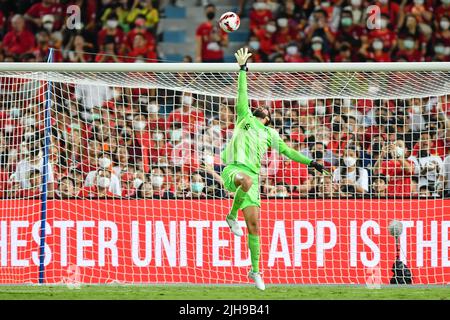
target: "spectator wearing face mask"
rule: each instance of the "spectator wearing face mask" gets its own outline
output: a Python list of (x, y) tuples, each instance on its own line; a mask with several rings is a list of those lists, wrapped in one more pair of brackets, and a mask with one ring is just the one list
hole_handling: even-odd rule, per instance
[(361, 44), (361, 37), (366, 34), (366, 30), (362, 27), (354, 22), (354, 18), (351, 10), (344, 10), (341, 15), (339, 31), (336, 36), (335, 47), (339, 51), (341, 44), (346, 43), (348, 44), (355, 50), (359, 48)]
[(373, 168), (375, 176), (376, 175), (380, 174), (388, 178), (387, 193), (391, 196), (409, 197), (411, 193), (411, 180), (415, 169), (414, 162), (406, 158), (407, 150), (404, 141), (398, 140), (391, 143), (387, 143), (383, 146), (378, 159)]
[(273, 20), (273, 16), (271, 11), (268, 7), (266, 2), (263, 0), (256, 0), (254, 3), (249, 15), (250, 21), (250, 29), (255, 34), (259, 32), (259, 30), (263, 30), (269, 21)]
[(47, 15), (53, 15), (55, 18), (54, 29), (57, 30), (61, 29), (63, 21), (63, 6), (56, 1), (52, 0), (44, 0), (34, 4), (26, 11), (25, 15), (25, 19), (31, 23), (35, 29), (41, 29), (43, 26), (43, 22), (42, 18)]
[(102, 170), (110, 172), (109, 177), (110, 181), (109, 186), (109, 191), (118, 196), (122, 194), (121, 190), (120, 181), (117, 175), (112, 172), (112, 165), (111, 156), (107, 153), (102, 153), (97, 160), (97, 166), (96, 170), (89, 172), (86, 177), (84, 184), (85, 187), (89, 187), (95, 185), (95, 180), (98, 175), (99, 170)]
[(152, 169), (149, 180), (152, 185), (153, 191), (153, 197), (156, 199), (174, 199), (175, 197), (173, 193), (168, 190), (168, 186), (165, 175), (164, 171), (160, 168), (156, 167)]
[(134, 174), (130, 172), (123, 172), (121, 176), (121, 191), (122, 189), (121, 197), (124, 198), (135, 198), (137, 190), (143, 182), (140, 178), (135, 178)]
[(223, 47), (228, 47), (228, 36), (226, 32), (221, 29), (215, 21), (216, 9), (212, 3), (205, 6), (205, 13), (207, 20), (198, 26), (196, 33), (196, 62), (223, 62), (224, 56)]
[(268, 61), (270, 56), (277, 52), (278, 46), (275, 40), (275, 36), (277, 29), (276, 20), (271, 20), (264, 26), (266, 27), (258, 29), (253, 33), (258, 39), (260, 46), (259, 52), (261, 53), (262, 59), (264, 61)]
[(414, 162), (414, 172), (419, 178), (418, 184), (420, 189), (421, 186), (426, 186), (435, 195), (442, 194), (444, 187), (444, 166), (441, 157), (433, 154), (430, 137), (427, 132), (421, 135), (421, 140), (419, 143), (420, 148), (417, 156), (413, 155), (408, 158)]
[(167, 139), (164, 131), (155, 131), (157, 132), (153, 132), (152, 139), (152, 143), (150, 151), (150, 160), (152, 164), (157, 164), (160, 157), (166, 157), (170, 158), (172, 154), (172, 150), (173, 146), (172, 145)]
[(287, 45), (285, 50), (284, 61), (287, 62), (297, 63), (300, 62), (306, 62), (307, 60), (300, 55), (299, 49), (296, 43), (291, 43)]
[(277, 30), (274, 36), (274, 39), (279, 46), (284, 46), (293, 41), (296, 39), (296, 35), (294, 31), (290, 28), (289, 24), (289, 20), (285, 17), (281, 17), (276, 20), (276, 21), (278, 29)]
[(121, 28), (119, 27), (119, 23), (117, 15), (115, 13), (111, 13), (107, 18), (104, 24), (102, 29), (98, 32), (97, 37), (97, 44), (100, 50), (104, 51), (107, 38), (111, 38), (117, 48), (120, 48), (119, 52), (124, 49), (120, 47), (125, 43), (125, 34)]
[(396, 54), (397, 57), (402, 57), (408, 62), (419, 62), (424, 61), (424, 53), (425, 53), (420, 46), (417, 40), (411, 36), (408, 35), (404, 40), (400, 42), (400, 49)]
[(205, 184), (203, 179), (201, 175), (199, 174), (194, 174), (191, 178), (190, 186), (190, 190), (189, 191), (186, 195), (187, 198), (206, 198), (207, 196), (205, 192), (204, 193), (205, 188)]
[(312, 62), (329, 62), (330, 60), (330, 56), (325, 51), (323, 46), (324, 42), (322, 38), (320, 37), (313, 37), (311, 43), (311, 49), (309, 55), (309, 61)]
[(389, 19), (389, 15), (382, 13), (380, 19), (380, 23), (378, 28), (374, 28), (369, 32), (368, 36), (371, 43), (374, 39), (378, 39), (383, 42), (383, 47), (388, 51), (386, 52), (392, 53), (395, 49), (397, 45), (397, 33), (393, 30), (393, 26)]
[(101, 63), (105, 63), (120, 62), (122, 61), (120, 57), (118, 56), (119, 52), (118, 46), (115, 43), (112, 36), (106, 36), (105, 41), (103, 46), (104, 50), (102, 50), (97, 53), (95, 57), (95, 62)]
[(433, 49), (433, 53), (432, 58), (428, 59), (431, 61), (440, 62), (446, 62), (450, 61), (450, 50), (447, 50), (447, 48), (450, 48), (450, 46), (446, 47), (443, 41), (439, 40), (434, 43)]
[(132, 125), (134, 132), (135, 141), (137, 142), (141, 149), (141, 158), (137, 158), (137, 163), (141, 163), (143, 167), (144, 172), (148, 172), (149, 168), (151, 141), (150, 133), (148, 129), (148, 121), (144, 113), (135, 113), (133, 116), (133, 120)]
[(384, 50), (384, 46), (383, 41), (377, 38), (373, 40), (373, 41), (370, 49), (369, 49), (367, 57), (372, 60), (376, 62), (391, 62), (391, 57), (389, 52)]
[(208, 152), (204, 152), (203, 157), (199, 166), (196, 173), (200, 175), (205, 183), (205, 187), (204, 192), (209, 196), (217, 198), (222, 198), (226, 196), (226, 192), (223, 185), (223, 181), (220, 175), (218, 174), (222, 169), (221, 165), (216, 165), (219, 161), (212, 153)]
[(99, 169), (96, 173), (94, 179), (94, 184), (87, 186), (86, 184), (83, 189), (80, 190), (79, 197), (84, 199), (101, 198), (113, 198), (120, 197), (120, 193), (118, 194), (113, 193), (110, 191), (111, 185), (111, 179), (112, 175), (110, 171), (103, 169)]
[(339, 167), (334, 171), (332, 180), (340, 184), (342, 192), (355, 196), (356, 195), (361, 195), (369, 191), (368, 178), (368, 171), (362, 167), (361, 161), (358, 157), (357, 152), (355, 148), (351, 146), (347, 146), (347, 147), (344, 151)]
[(251, 60), (248, 62), (253, 62), (257, 63), (259, 62), (263, 62), (261, 53), (260, 52), (260, 43), (258, 37), (254, 35), (251, 35), (247, 46), (249, 48), (249, 52), (253, 55), (249, 58)]
[[(390, 0), (376, 0), (374, 4), (375, 5), (379, 8), (380, 12), (383, 16), (387, 18), (387, 24), (391, 24), (394, 31), (398, 26), (398, 20), (403, 9), (397, 2)], [(383, 25), (386, 25), (386, 22), (382, 22)]]

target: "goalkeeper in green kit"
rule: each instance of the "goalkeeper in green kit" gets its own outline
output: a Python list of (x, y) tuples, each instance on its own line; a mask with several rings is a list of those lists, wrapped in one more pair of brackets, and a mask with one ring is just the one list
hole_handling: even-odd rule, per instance
[(234, 200), (230, 212), (227, 216), (226, 220), (232, 232), (237, 236), (243, 236), (243, 232), (237, 220), (238, 209), (242, 209), (248, 230), (248, 244), (250, 251), (252, 269), (247, 276), (255, 282), (257, 288), (261, 290), (266, 288), (259, 272), (260, 245), (259, 230), (259, 211), (260, 205), (259, 182), (259, 175), (262, 157), (269, 147), (297, 162), (313, 167), (320, 172), (324, 172), (323, 166), (301, 154), (297, 151), (287, 146), (280, 137), (277, 131), (267, 126), (271, 123), (271, 116), (268, 107), (259, 107), (252, 114), (250, 111), (247, 92), (247, 81), (246, 76), (248, 59), (251, 55), (246, 48), (238, 50), (235, 56), (240, 67), (238, 82), (238, 93), (236, 109), (237, 118), (233, 135), (221, 155), (222, 160), (226, 166), (221, 174), (226, 190), (235, 193)]

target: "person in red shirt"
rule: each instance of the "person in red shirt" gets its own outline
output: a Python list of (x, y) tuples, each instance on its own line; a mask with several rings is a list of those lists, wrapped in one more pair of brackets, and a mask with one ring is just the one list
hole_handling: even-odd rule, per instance
[(76, 187), (76, 183), (74, 179), (72, 177), (68, 176), (64, 176), (59, 180), (59, 184), (57, 194), (59, 199), (69, 199), (76, 198), (78, 193)]
[(393, 143), (386, 144), (383, 146), (378, 159), (374, 165), (374, 175), (382, 174), (388, 178), (388, 186), (387, 191), (389, 195), (396, 196), (411, 196), (411, 188), (412, 176), (414, 172), (414, 163), (406, 158), (407, 150), (403, 140), (398, 140)]
[(275, 38), (275, 34), (277, 30), (276, 24), (273, 20), (268, 22), (265, 28), (261, 28), (254, 32), (257, 37), (259, 41), (260, 47), (260, 52), (264, 61), (267, 61), (269, 56), (277, 51), (278, 47)]
[(279, 170), (277, 170), (276, 179), (276, 183), (283, 183), (290, 186), (293, 194), (306, 194), (309, 190), (308, 181), (311, 182), (311, 178), (308, 173), (308, 168), (305, 166), (295, 162), (291, 161), (285, 161), (281, 161)]
[(33, 34), (25, 29), (25, 21), (23, 16), (17, 14), (11, 19), (12, 25), (12, 30), (7, 33), (3, 39), (3, 47), (6, 55), (17, 56), (30, 52), (34, 46), (35, 40)]
[[(32, 53), (35, 57), (36, 61), (43, 62), (47, 61), (49, 52), (50, 44), (50, 37), (48, 32), (46, 31), (40, 31), (36, 36), (36, 44), (37, 44), (35, 48), (33, 48)], [(63, 62), (63, 58), (60, 50), (55, 50), (53, 53), (52, 61), (55, 62)]]
[(389, 52), (384, 51), (383, 44), (383, 42), (379, 39), (375, 39), (372, 43), (372, 49), (374, 50), (368, 51), (368, 58), (371, 59), (376, 62), (391, 62), (391, 58)]
[(204, 123), (204, 113), (197, 109), (192, 107), (193, 101), (192, 94), (185, 94), (182, 99), (182, 103), (181, 107), (174, 110), (170, 113), (167, 122), (168, 126), (171, 127), (174, 122), (180, 123), (183, 129), (187, 130), (191, 133), (195, 132), (197, 126)]
[(121, 62), (121, 60), (117, 55), (117, 51), (115, 43), (112, 37), (108, 36), (109, 37), (106, 37), (104, 46), (105, 50), (98, 53), (95, 58), (95, 62), (103, 62), (107, 63), (114, 62)]
[(399, 4), (394, 1), (390, 0), (378, 0), (373, 4), (375, 4), (377, 8), (379, 8), (381, 14), (385, 15), (388, 19), (388, 22), (392, 25), (394, 29), (397, 27), (398, 20), (398, 16), (399, 18), (401, 12), (401, 8)]
[(146, 25), (146, 20), (145, 16), (141, 15), (139, 15), (134, 22), (135, 26), (136, 27), (131, 30), (130, 30), (126, 36), (126, 45), (128, 50), (132, 50), (134, 42), (134, 39), (137, 34), (141, 34), (146, 40), (148, 46), (154, 48), (156, 47), (156, 42), (154, 37), (152, 33), (147, 30)]
[(348, 10), (344, 10), (341, 15), (340, 26), (339, 31), (336, 35), (335, 42), (335, 49), (339, 50), (342, 45), (346, 44), (350, 44), (353, 49), (358, 49), (361, 44), (361, 37), (366, 34), (366, 29), (355, 23), (354, 24), (352, 11)]
[(27, 10), (25, 14), (25, 19), (30, 22), (39, 29), (42, 28), (43, 23), (42, 20), (42, 16), (51, 14), (55, 17), (54, 28), (55, 30), (59, 30), (62, 26), (63, 18), (63, 9), (62, 5), (58, 3), (54, 0), (43, 0), (42, 2), (36, 3)]
[(416, 39), (411, 36), (407, 36), (401, 43), (401, 49), (398, 51), (396, 55), (399, 59), (400, 57), (404, 58), (407, 62), (417, 62), (424, 61), (424, 56), (422, 51), (419, 47), (419, 45)]
[(406, 13), (410, 13), (415, 16), (419, 25), (421, 33), (428, 39), (432, 32), (431, 24), (433, 19), (433, 5), (425, 4), (425, 0), (415, 0), (410, 4), (405, 6), (404, 10)]
[(265, 4), (265, 1), (256, 1), (253, 5), (253, 9), (251, 10), (249, 15), (250, 21), (250, 30), (254, 33), (258, 33), (259, 31), (264, 29), (268, 22), (272, 20), (273, 18), (272, 12), (269, 9), (266, 2)]
[(222, 30), (214, 20), (216, 12), (216, 7), (212, 4), (205, 5), (205, 14), (208, 20), (199, 25), (196, 31), (196, 62), (223, 62), (224, 56), (223, 47), (228, 47), (228, 36), (226, 32)]
[(120, 48), (125, 42), (125, 34), (122, 30), (118, 25), (119, 24), (117, 15), (115, 13), (111, 13), (108, 17), (104, 26), (97, 34), (97, 43), (100, 50), (105, 50), (104, 45), (105, 45), (106, 37), (112, 37), (117, 48), (119, 48), (118, 52), (123, 52), (124, 48)]
[(448, 17), (450, 10), (450, 1), (448, 0), (441, 0), (440, 3), (440, 4), (434, 11), (435, 20), (438, 21), (439, 21), (443, 18), (442, 17), (447, 15)]
[(134, 38), (132, 50), (126, 55), (130, 57), (129, 62), (146, 62), (148, 59), (148, 62), (157, 62), (157, 56), (155, 48), (153, 45), (148, 45), (145, 37), (141, 34), (137, 34)]
[(320, 62), (328, 62), (330, 61), (330, 57), (324, 50), (323, 43), (323, 39), (320, 37), (314, 37), (312, 38), (311, 47), (311, 51), (309, 55), (309, 61)]
[(87, 153), (87, 158), (84, 159), (79, 165), (77, 169), (81, 171), (84, 175), (83, 180), (89, 172), (94, 171), (97, 169), (97, 158), (101, 153), (102, 152), (101, 145), (97, 140), (93, 139), (91, 139), (88, 143)]
[(126, 172), (121, 175), (121, 181), (122, 197), (125, 198), (132, 198), (136, 197), (136, 189), (134, 185), (134, 176), (131, 172)]
[(79, 196), (81, 198), (87, 199), (98, 198), (116, 198), (117, 196), (109, 190), (109, 188), (111, 181), (111, 170), (99, 169), (95, 178), (95, 184), (91, 186), (82, 188), (80, 191)]
[(28, 174), (28, 179), (30, 184), (30, 188), (20, 189), (17, 193), (17, 198), (33, 199), (37, 199), (40, 197), (41, 193), (41, 174), (39, 170), (33, 169), (35, 170), (30, 170)]
[(450, 13), (450, 9), (448, 15), (442, 16), (440, 20), (436, 22), (436, 27), (437, 27), (434, 33), (433, 34), (433, 40), (435, 46), (437, 42), (443, 42), (445, 47), (450, 47), (450, 17), (449, 19)]
[(353, 62), (354, 60), (352, 57), (352, 52), (351, 47), (348, 43), (344, 43), (346, 44), (341, 45), (338, 53), (335, 57), (334, 60), (336, 62)]
[(169, 161), (172, 154), (172, 147), (171, 143), (168, 142), (165, 136), (164, 132), (158, 131), (160, 132), (154, 132), (153, 134), (152, 145), (150, 152), (150, 159), (152, 164), (157, 164), (159, 159), (162, 157), (167, 157)]
[(281, 46), (286, 45), (290, 42), (296, 39), (296, 35), (290, 27), (288, 23), (289, 23), (288, 19), (286, 18), (278, 18), (277, 21), (278, 29), (275, 34), (274, 38), (277, 44)]
[(389, 50), (389, 54), (396, 48), (397, 44), (397, 33), (392, 29), (392, 25), (390, 25), (389, 19), (389, 15), (382, 13), (380, 19), (380, 23), (379, 28), (375, 28), (371, 30), (368, 35), (369, 41), (373, 41), (375, 39), (380, 39), (383, 43), (383, 47)]
[(286, 53), (284, 57), (284, 61), (287, 62), (306, 62), (307, 60), (300, 55), (298, 47), (296, 44), (297, 43), (290, 43), (286, 48)]

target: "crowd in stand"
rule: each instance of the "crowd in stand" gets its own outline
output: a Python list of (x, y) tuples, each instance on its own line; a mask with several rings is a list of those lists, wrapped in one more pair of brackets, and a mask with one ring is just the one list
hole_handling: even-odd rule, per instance
[[(11, 62), (15, 61), (30, 62), (47, 60), (50, 46), (55, 49), (53, 57), (53, 62), (158, 62), (156, 29), (159, 19), (158, 1), (150, 0), (117, 0), (91, 1), (84, 0), (68, 1), (47, 0), (37, 1), (23, 0), (21, 1), (2, 1), (0, 11), (0, 61)], [(77, 10), (74, 5), (78, 6)]]
[[(89, 94), (82, 85), (71, 87), (61, 83), (55, 92), (49, 153), (48, 192), (49, 198), (95, 198), (99, 197), (172, 199), (177, 198), (223, 198), (231, 196), (224, 189), (220, 174), (225, 165), (219, 156), (233, 132), (235, 118), (234, 99), (209, 98), (186, 93), (157, 90), (97, 88)], [(260, 185), (262, 197), (302, 197), (325, 198), (370, 197), (437, 197), (450, 196), (450, 96), (415, 99), (395, 100), (324, 99), (271, 102), (273, 125), (287, 144), (323, 165), (333, 175), (323, 176), (270, 150), (263, 160)], [(35, 198), (40, 196), (44, 182), (44, 101), (6, 99), (4, 91), (0, 125), (1, 153), (0, 185), (3, 198)], [(100, 102), (92, 100), (92, 95), (104, 99)], [(266, 102), (252, 101), (252, 106)]]
[[(344, 62), (359, 61), (363, 62), (418, 61), (450, 61), (450, 0), (336, 0), (328, 1), (306, 0), (260, 0), (250, 1), (240, 0), (241, 15), (246, 14), (245, 3), (252, 5), (247, 15), (250, 19), (250, 37), (247, 45), (253, 53), (252, 60), (258, 62)], [(208, 5), (205, 10), (207, 21), (199, 26), (197, 33), (198, 44), (197, 61), (220, 61), (223, 57), (223, 48), (228, 45), (228, 35), (215, 26), (214, 6)]]

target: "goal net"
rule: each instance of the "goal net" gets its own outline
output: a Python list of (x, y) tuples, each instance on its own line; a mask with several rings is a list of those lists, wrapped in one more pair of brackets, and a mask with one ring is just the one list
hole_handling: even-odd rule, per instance
[[(220, 154), (233, 134), (238, 75), (235, 64), (6, 64), (0, 65), (0, 197), (0, 284), (40, 283), (161, 283), (246, 284), (250, 261), (246, 235), (241, 238), (233, 236), (224, 220), (232, 205), (233, 194), (226, 190), (220, 175), (224, 167)], [(391, 268), (400, 261), (410, 270), (413, 284), (444, 284), (450, 282), (450, 65), (445, 63), (370, 64), (251, 64), (247, 77), (250, 109), (268, 105), (272, 112), (272, 125), (289, 146), (322, 164), (331, 175), (327, 176), (290, 160), (270, 149), (263, 159), (259, 183), (261, 202), (260, 221), (261, 255), (260, 269), (267, 284), (388, 284), (398, 271)], [(246, 231), (242, 212), (237, 216)]]

